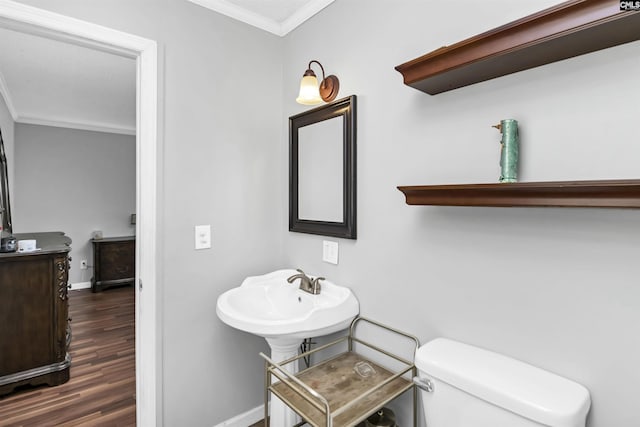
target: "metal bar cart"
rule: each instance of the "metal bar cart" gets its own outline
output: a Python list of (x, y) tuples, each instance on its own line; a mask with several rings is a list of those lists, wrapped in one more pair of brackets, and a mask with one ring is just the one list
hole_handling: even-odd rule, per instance
[[(348, 334), (336, 340), (281, 362), (275, 362), (263, 353), (259, 354), (265, 360), (265, 427), (268, 426), (268, 405), (269, 393), (275, 395), (305, 420), (296, 426), (308, 424), (314, 427), (353, 427), (394, 399), (413, 388), (413, 426), (417, 427), (417, 392), (412, 381), (416, 374), (414, 362), (406, 359), (355, 336), (356, 328), (363, 323), (369, 324), (368, 331), (372, 332), (378, 328), (391, 336), (394, 335), (412, 347), (413, 356), (420, 343), (416, 337), (364, 317), (356, 317), (351, 324)], [(284, 366), (315, 353), (339, 349), (341, 344), (347, 350), (293, 375)], [(354, 349), (365, 350), (366, 356)], [(384, 366), (395, 365), (393, 369)]]

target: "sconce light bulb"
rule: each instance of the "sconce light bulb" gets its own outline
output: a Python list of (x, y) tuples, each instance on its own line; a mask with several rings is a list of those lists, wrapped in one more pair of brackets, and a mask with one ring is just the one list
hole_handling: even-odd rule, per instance
[(315, 74), (306, 72), (303, 77), (300, 86), (299, 96), (296, 99), (297, 102), (304, 105), (316, 105), (322, 103), (322, 98), (320, 97), (318, 81)]

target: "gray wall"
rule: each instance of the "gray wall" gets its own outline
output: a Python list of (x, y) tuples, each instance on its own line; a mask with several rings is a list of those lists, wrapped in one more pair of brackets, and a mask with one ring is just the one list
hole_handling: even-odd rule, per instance
[[(133, 235), (136, 227), (130, 224), (130, 214), (136, 212), (135, 185), (136, 155), (135, 136), (105, 133), (17, 123), (16, 128), (15, 183), (14, 232), (64, 231), (72, 240), (70, 283), (89, 282), (93, 274), (93, 252), (89, 240), (94, 230), (101, 230), (105, 237)], [(84, 270), (80, 269), (80, 260), (87, 260), (91, 268)]]
[[(551, 5), (558, 1), (515, 2), (507, 0), (450, 2), (407, 0), (392, 3), (384, 0), (368, 1), (365, 10), (359, 0), (339, 0), (286, 37), (284, 68), (284, 118), (305, 108), (295, 104), (296, 84), (309, 59), (320, 59), (327, 72), (340, 76), (341, 96), (358, 95), (358, 241), (340, 240), (340, 265), (321, 263), (322, 237), (290, 233), (284, 238), (288, 263), (352, 287), (359, 299), (362, 313), (418, 335), (423, 343), (441, 335), (506, 354), (580, 382), (590, 389), (593, 401), (589, 427), (640, 426), (636, 386), (640, 378), (640, 342), (637, 338), (640, 321), (639, 253), (640, 245), (640, 215), (631, 210), (420, 207), (406, 205), (397, 185), (497, 182), (500, 134), (490, 127), (504, 118), (516, 118), (521, 124), (521, 181), (637, 178), (640, 153), (638, 120), (640, 87), (628, 84), (630, 76), (640, 73), (640, 43), (635, 43), (553, 64), (432, 97), (404, 85), (394, 66)], [(401, 425), (410, 423), (404, 408), (401, 412)]]
[(15, 125), (12, 117), (7, 107), (4, 97), (0, 94), (0, 129), (2, 130), (2, 134), (8, 166), (8, 173), (10, 196), (10, 203), (13, 203), (14, 197), (13, 193), (14, 191), (14, 171), (15, 169), (13, 165), (14, 153), (14, 139)]
[[(215, 308), (217, 295), (239, 284), (245, 276), (273, 270), (282, 264), (283, 206), (284, 191), (278, 172), (287, 165), (281, 159), (287, 147), (281, 143), (282, 39), (182, 0), (97, 0), (89, 3), (83, 0), (24, 0), (25, 3), (155, 40), (159, 48), (159, 72), (160, 206), (159, 241), (163, 250), (158, 272), (159, 309), (162, 350), (162, 371), (159, 380), (163, 399), (158, 406), (166, 426), (211, 426), (262, 404), (263, 364), (257, 353), (268, 349), (264, 340), (229, 328), (216, 317)], [(212, 224), (213, 249), (194, 251), (194, 225)]]

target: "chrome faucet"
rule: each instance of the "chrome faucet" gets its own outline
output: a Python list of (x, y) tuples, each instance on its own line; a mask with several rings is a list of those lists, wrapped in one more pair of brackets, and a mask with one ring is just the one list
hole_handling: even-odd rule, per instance
[(326, 279), (323, 277), (317, 277), (312, 279), (305, 274), (301, 269), (296, 269), (300, 273), (291, 276), (286, 280), (290, 283), (293, 283), (296, 279), (300, 279), (300, 284), (299, 289), (317, 296), (319, 293), (320, 295), (321, 287), (320, 281)]

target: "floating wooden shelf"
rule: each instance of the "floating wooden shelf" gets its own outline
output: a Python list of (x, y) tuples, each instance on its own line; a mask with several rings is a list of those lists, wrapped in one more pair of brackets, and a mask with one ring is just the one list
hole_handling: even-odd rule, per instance
[(571, 0), (449, 46), (444, 47), (394, 68), (403, 75), (405, 84), (432, 95), (557, 61), (626, 43), (640, 39), (640, 12), (620, 11), (620, 0)]
[(603, 181), (571, 181), (479, 184), (459, 185), (403, 186), (397, 188), (405, 194), (407, 204), (412, 205), (473, 206), (498, 207), (586, 207), (609, 208), (640, 208), (640, 180), (605, 180)]

